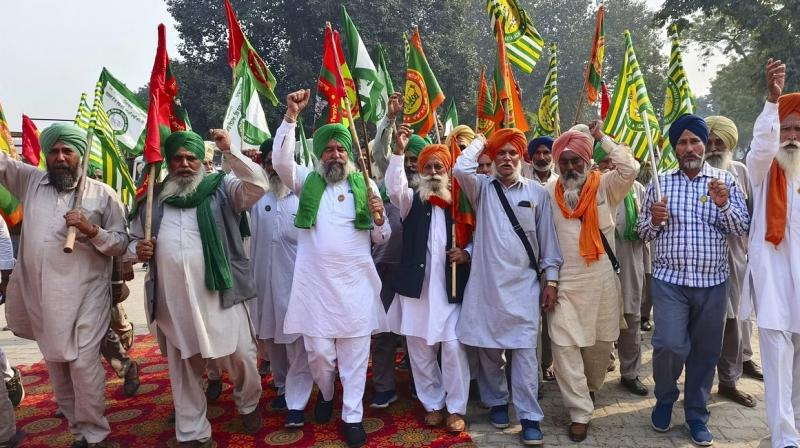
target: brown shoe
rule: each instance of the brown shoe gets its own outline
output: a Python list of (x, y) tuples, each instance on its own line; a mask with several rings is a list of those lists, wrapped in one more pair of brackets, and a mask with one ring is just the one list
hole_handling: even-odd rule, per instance
[(427, 426), (436, 427), (442, 425), (444, 421), (444, 416), (440, 410), (433, 410), (435, 411), (428, 412), (425, 417), (424, 420)]
[(464, 419), (460, 414), (455, 413), (451, 414), (447, 417), (446, 424), (447, 430), (451, 432), (458, 433), (462, 432), (466, 430), (466, 423)]
[(254, 434), (258, 432), (262, 427), (262, 425), (260, 409), (257, 407), (253, 411), (247, 414), (241, 414), (240, 417), (241, 420), (246, 432), (250, 434)]
[(756, 407), (757, 403), (755, 399), (752, 395), (739, 390), (734, 386), (730, 386), (719, 384), (718, 389), (718, 394), (735, 402), (741, 405), (748, 407)]
[(572, 422), (569, 428), (569, 436), (570, 440), (577, 443), (581, 442), (585, 440), (588, 434), (588, 424)]

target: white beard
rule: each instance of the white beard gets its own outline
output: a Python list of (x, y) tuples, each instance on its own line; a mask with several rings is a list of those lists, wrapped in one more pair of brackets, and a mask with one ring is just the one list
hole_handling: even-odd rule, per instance
[(284, 184), (277, 174), (278, 173), (273, 174), (268, 176), (269, 186), (269, 190), (279, 199), (284, 197), (289, 191), (288, 187)]
[(204, 169), (201, 169), (193, 176), (187, 179), (176, 177), (167, 177), (163, 185), (158, 199), (162, 202), (171, 197), (185, 197), (194, 193), (206, 174)]
[(428, 175), (430, 176), (421, 175), (418, 187), (418, 191), (420, 198), (424, 201), (428, 201), (431, 196), (437, 196), (450, 204), (452, 201), (452, 195), (449, 186), (449, 174), (443, 174), (441, 175)]
[[(775, 158), (778, 162), (779, 166), (783, 169), (787, 179), (792, 180), (797, 179), (800, 174), (800, 141), (788, 140), (780, 145), (780, 149)], [(797, 149), (787, 149), (791, 143), (795, 144)]]
[[(507, 177), (514, 182), (520, 181), (519, 180), (522, 176), (522, 167), (523, 163), (520, 161), (515, 168), (513, 173)], [(501, 180), (504, 178), (498, 174), (495, 164), (493, 162), (492, 167), (492, 173), (495, 178)]]
[(581, 190), (586, 180), (586, 172), (580, 174), (577, 179), (568, 179), (564, 176), (560, 177), (560, 181), (564, 189), (564, 198), (567, 205), (571, 210), (574, 210), (579, 202)]
[(533, 168), (536, 172), (543, 173), (547, 172), (552, 171), (553, 165), (552, 161), (551, 163), (550, 163), (544, 167), (540, 167), (534, 163), (531, 164)]
[(712, 153), (705, 155), (705, 161), (710, 165), (715, 168), (726, 170), (730, 167), (731, 162), (733, 158), (733, 155), (731, 151), (724, 151), (720, 152)]

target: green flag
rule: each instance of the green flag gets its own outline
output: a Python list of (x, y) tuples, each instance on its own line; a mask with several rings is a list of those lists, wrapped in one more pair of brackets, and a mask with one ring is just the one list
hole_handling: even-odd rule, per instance
[(548, 71), (541, 99), (537, 116), (537, 122), (534, 129), (534, 137), (543, 136), (545, 135), (556, 136), (560, 134), (559, 104), (557, 82), (557, 46), (553, 42), (550, 47), (550, 55)]
[(494, 27), (498, 22), (502, 26), (505, 44), (508, 51), (508, 60), (527, 73), (531, 73), (536, 63), (540, 59), (544, 44), (544, 40), (535, 28), (531, 18), (520, 6), (516, 0), (487, 0), (487, 8)]
[(451, 98), (451, 100), (446, 111), (443, 122), (444, 132), (444, 136), (448, 136), (452, 130), (454, 128), (459, 125), (459, 122), (455, 100)]
[(103, 68), (100, 76), (102, 108), (108, 116), (108, 120), (119, 147), (123, 154), (130, 156), (135, 156), (142, 153), (146, 134), (147, 110), (137, 96), (111, 74), (107, 69)]
[[(696, 109), (696, 102), (689, 85), (683, 65), (678, 32), (676, 26), (672, 24), (670, 31), (672, 42), (666, 92), (662, 122), (663, 135), (668, 135), (669, 128), (674, 121), (683, 114), (692, 114)], [(664, 138), (662, 146), (662, 151), (657, 168), (659, 172), (672, 170), (678, 167), (678, 161), (668, 139)]]
[(394, 93), (394, 88), (385, 59), (385, 52), (382, 45), (378, 44), (378, 74), (382, 87), (380, 92), (380, 96), (375, 108), (376, 113), (376, 117), (379, 121), (385, 116), (388, 111), (388, 100), (390, 95)]
[(347, 62), (357, 86), (359, 99), (361, 107), (360, 111), (364, 120), (370, 122), (378, 122), (385, 113), (385, 108), (380, 111), (383, 86), (380, 76), (368, 53), (367, 49), (360, 36), (354, 24), (347, 13), (345, 6), (341, 5), (342, 24), (344, 35), (344, 43), (347, 49)]
[(646, 114), (650, 132), (651, 142), (657, 144), (660, 135), (658, 122), (648, 95), (645, 84), (634, 50), (629, 30), (625, 30), (624, 34), (626, 46), (625, 52), (614, 93), (612, 97), (608, 114), (605, 123), (604, 132), (617, 140), (628, 145), (637, 159), (642, 160), (648, 158), (648, 144), (643, 117)]
[(250, 72), (244, 71), (237, 81), (223, 121), (223, 128), (230, 132), (231, 146), (244, 150), (258, 149), (262, 143), (271, 136), (257, 90), (254, 83)]

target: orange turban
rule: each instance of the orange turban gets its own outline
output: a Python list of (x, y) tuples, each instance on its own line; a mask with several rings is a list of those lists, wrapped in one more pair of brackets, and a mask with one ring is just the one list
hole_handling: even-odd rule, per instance
[(792, 93), (783, 95), (779, 98), (778, 102), (779, 114), (779, 120), (782, 121), (789, 115), (792, 113), (796, 113), (800, 114), (800, 92), (795, 92), (797, 93)]
[(569, 130), (557, 138), (553, 144), (553, 159), (557, 164), (564, 151), (572, 151), (579, 155), (586, 163), (590, 163), (593, 152), (593, 139), (583, 132), (575, 130)]
[(504, 146), (509, 143), (514, 147), (519, 154), (520, 158), (523, 158), (527, 150), (527, 140), (524, 133), (520, 130), (515, 128), (504, 128), (493, 133), (486, 143), (483, 153), (494, 159), (500, 149)]
[(423, 172), (424, 167), (431, 158), (435, 158), (441, 162), (445, 167), (448, 174), (452, 166), (452, 159), (449, 148), (447, 146), (440, 144), (433, 144), (425, 146), (419, 155), (417, 165), (419, 174)]

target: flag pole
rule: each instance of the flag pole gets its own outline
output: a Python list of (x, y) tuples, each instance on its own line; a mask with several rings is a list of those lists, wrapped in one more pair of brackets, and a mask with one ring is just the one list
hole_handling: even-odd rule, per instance
[[(362, 112), (360, 119), (365, 145), (367, 145), (366, 158), (367, 171), (370, 177), (372, 176), (371, 167), (372, 169), (371, 161), (371, 157), (368, 145), (369, 141), (367, 128), (363, 113)], [(358, 79), (353, 75), (354, 84), (354, 88), (356, 95), (356, 100), (358, 101), (359, 109), (361, 111), (359, 84)], [(337, 59), (338, 61), (338, 54)]]
[[(94, 127), (96, 123), (96, 109), (87, 133), (86, 140), (86, 148), (82, 163), (80, 176), (75, 195), (74, 205), (72, 210), (80, 211), (82, 207), (82, 202), (84, 194), (89, 163), (90, 156), (94, 135)], [(67, 229), (67, 234), (63, 250), (64, 253), (73, 253), (75, 243), (77, 236), (77, 227), (71, 226)]]
[[(643, 109), (641, 112), (641, 116), (643, 120), (646, 134), (646, 138), (652, 173), (652, 180), (656, 195), (655, 201), (660, 201), (662, 198), (662, 194), (658, 176), (656, 160), (652, 140), (649, 123), (648, 115), (647, 111)], [(661, 223), (663, 226), (665, 223)]]
[(578, 103), (576, 107), (576, 114), (575, 119), (573, 124), (578, 124), (581, 114), (583, 107), (584, 97), (586, 94), (586, 85), (588, 81), (589, 71), (589, 64), (592, 61), (585, 63), (584, 69), (583, 84), (580, 93)]
[(151, 239), (152, 233), (152, 213), (153, 207), (154, 187), (156, 180), (155, 178), (156, 174), (156, 163), (150, 163), (147, 183), (146, 204), (144, 226), (144, 240), (146, 241)]
[(435, 108), (432, 112), (434, 116), (435, 122), (435, 128), (436, 132), (437, 144), (441, 144), (441, 135), (439, 129), (439, 124), (440, 124), (437, 113)]
[[(367, 191), (368, 198), (374, 197), (374, 193), (370, 185), (370, 179), (362, 149), (357, 135), (353, 118), (351, 112), (351, 106), (349, 98), (345, 93), (344, 97), (349, 128), (358, 155), (357, 156), (360, 170), (364, 179)], [(341, 72), (341, 66), (335, 40), (332, 43), (334, 50), (334, 55), (337, 71), (340, 79), (344, 79)], [(373, 213), (373, 221), (379, 226), (384, 224), (384, 218), (380, 213), (377, 212)], [(331, 23), (326, 21), (326, 29), (331, 29)], [(333, 34), (331, 31), (331, 37), (333, 40)]]

